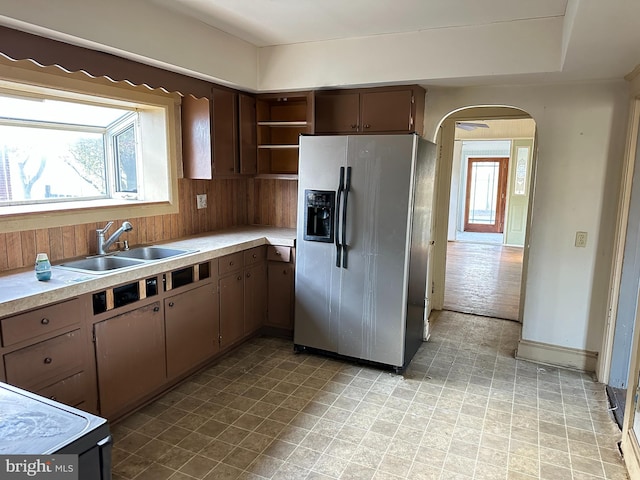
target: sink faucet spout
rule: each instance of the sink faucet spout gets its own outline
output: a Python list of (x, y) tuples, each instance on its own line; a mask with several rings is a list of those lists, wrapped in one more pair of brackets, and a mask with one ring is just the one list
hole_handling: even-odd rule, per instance
[(96, 230), (97, 240), (97, 255), (103, 255), (107, 253), (109, 248), (117, 241), (121, 235), (125, 232), (131, 231), (133, 227), (131, 223), (125, 220), (120, 227), (107, 239), (105, 239), (105, 235), (108, 230), (113, 224), (113, 222), (108, 222), (104, 228)]

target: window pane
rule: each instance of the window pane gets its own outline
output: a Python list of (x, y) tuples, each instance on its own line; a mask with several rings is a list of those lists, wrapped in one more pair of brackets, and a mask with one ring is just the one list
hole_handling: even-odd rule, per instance
[(117, 191), (122, 192), (137, 192), (136, 150), (134, 125), (131, 125), (121, 133), (115, 136), (115, 145), (117, 172)]
[(42, 201), (59, 201), (70, 198), (93, 198), (106, 196), (105, 153), (103, 135), (98, 133), (18, 126), (0, 125), (0, 203), (16, 203)]

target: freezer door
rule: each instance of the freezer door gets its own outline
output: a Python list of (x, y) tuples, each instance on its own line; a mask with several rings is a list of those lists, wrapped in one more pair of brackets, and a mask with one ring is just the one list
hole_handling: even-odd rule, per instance
[[(337, 353), (339, 322), (340, 292), (342, 288), (342, 269), (335, 266), (337, 253), (335, 242), (337, 233), (334, 229), (334, 243), (305, 240), (305, 191), (313, 190), (337, 192), (340, 178), (340, 169), (346, 167), (348, 136), (323, 137), (301, 136), (300, 141), (300, 148), (296, 253), (295, 286), (295, 306), (294, 344), (316, 348)], [(340, 208), (336, 202), (335, 209)], [(333, 216), (338, 216), (337, 210)]]
[(349, 356), (400, 367), (404, 364), (405, 325), (407, 302), (409, 252), (410, 247), (414, 171), (417, 140), (416, 135), (349, 136), (347, 167), (351, 167), (350, 188), (346, 212), (346, 250), (348, 254), (348, 266), (341, 270), (341, 285), (338, 304), (339, 320), (338, 353)]

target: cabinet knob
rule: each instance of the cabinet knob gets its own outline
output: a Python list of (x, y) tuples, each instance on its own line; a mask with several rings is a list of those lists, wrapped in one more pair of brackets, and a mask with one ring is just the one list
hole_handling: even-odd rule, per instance
[(238, 281), (242, 280), (242, 276), (239, 275), (237, 278)]
[(365, 124), (364, 127), (366, 129), (370, 128), (371, 126), (369, 124)]
[(287, 275), (288, 273), (289, 272), (285, 269), (284, 271), (283, 269), (283, 275)]
[(359, 126), (356, 124), (352, 124), (349, 126), (353, 129), (355, 129)]
[(278, 250), (276, 250), (275, 253), (277, 256), (281, 256), (281, 252)]
[(173, 307), (174, 306), (174, 302), (169, 302), (169, 307)]
[(51, 364), (52, 362), (52, 358), (50, 357), (45, 357), (44, 359), (44, 363), (47, 364)]
[(43, 325), (47, 325), (51, 322), (50, 321), (47, 317), (41, 319), (41, 324)]
[(231, 260), (229, 263), (229, 266), (233, 266), (234, 264), (233, 260), (232, 262)]
[(154, 312), (157, 312), (161, 309), (157, 306), (155, 306), (153, 309)]
[(256, 259), (257, 258), (257, 254), (253, 253), (255, 254), (252, 254), (252, 258)]
[(246, 276), (248, 278), (252, 277), (251, 276), (251, 273), (247, 273)]

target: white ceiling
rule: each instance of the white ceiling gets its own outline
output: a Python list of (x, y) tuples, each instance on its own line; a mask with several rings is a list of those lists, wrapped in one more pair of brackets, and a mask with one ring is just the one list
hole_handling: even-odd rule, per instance
[(564, 16), (568, 0), (345, 0), (150, 0), (156, 4), (192, 17), (259, 47), (360, 37), (456, 27), (486, 25), (501, 22)]

